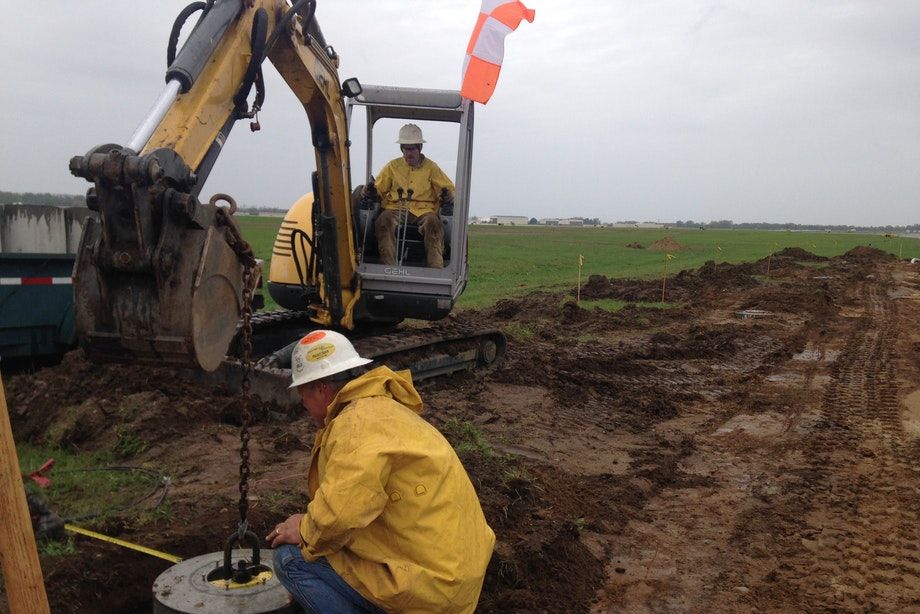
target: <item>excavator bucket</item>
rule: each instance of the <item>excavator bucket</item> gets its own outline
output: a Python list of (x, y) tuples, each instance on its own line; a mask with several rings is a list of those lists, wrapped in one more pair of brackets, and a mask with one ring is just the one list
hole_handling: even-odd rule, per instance
[(171, 150), (159, 150), (144, 156), (113, 146), (104, 146), (71, 160), (71, 172), (95, 182), (86, 199), (99, 216), (86, 223), (74, 269), (75, 323), (82, 348), (95, 360), (199, 367), (210, 372), (219, 366), (235, 333), (243, 306), (244, 278), (254, 280), (258, 274), (250, 247), (243, 241), (230, 212), (213, 204), (201, 204), (186, 189), (194, 183), (194, 176)]

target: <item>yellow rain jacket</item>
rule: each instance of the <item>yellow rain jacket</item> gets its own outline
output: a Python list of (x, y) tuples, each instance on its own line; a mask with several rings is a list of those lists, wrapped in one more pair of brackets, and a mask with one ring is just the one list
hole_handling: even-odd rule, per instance
[(401, 157), (392, 160), (383, 167), (375, 181), (376, 188), (381, 197), (381, 205), (383, 209), (397, 210), (399, 206), (398, 188), (402, 187), (404, 191), (404, 198), (408, 198), (407, 191), (410, 187), (413, 191), (412, 200), (409, 204), (409, 212), (417, 217), (438, 210), (441, 189), (446, 188), (452, 193), (455, 189), (454, 184), (436, 163), (423, 156), (419, 167), (413, 168)]
[(398, 373), (380, 366), (345, 385), (329, 407), (324, 426), (316, 435), (309, 475), (310, 503), (300, 525), (302, 552), (308, 561), (324, 556), (339, 575), (363, 596), (388, 612), (474, 612), (496, 536), (486, 522), (477, 495), (453, 448), (435, 428), (419, 416), (423, 404), (406, 370)]

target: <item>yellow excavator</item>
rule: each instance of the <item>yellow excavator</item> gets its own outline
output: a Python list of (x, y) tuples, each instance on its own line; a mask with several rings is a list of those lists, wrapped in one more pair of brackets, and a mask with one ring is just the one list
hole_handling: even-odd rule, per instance
[[(404, 319), (440, 320), (452, 310), (467, 281), (467, 228), (473, 135), (473, 104), (454, 91), (363, 85), (355, 78), (339, 81), (337, 52), (326, 41), (316, 20), (316, 0), (211, 0), (191, 4), (177, 16), (169, 41), (166, 87), (126, 145), (104, 144), (70, 160), (70, 172), (91, 182), (86, 204), (98, 214), (85, 228), (74, 269), (76, 326), (83, 349), (94, 359), (198, 367), (208, 372), (235, 360), (225, 355), (255, 346), (267, 374), (283, 373), (287, 351), (281, 349), (311, 328), (330, 327), (349, 332), (360, 352), (379, 359), (414, 352), (417, 378), (495, 362), (501, 355), (506, 341), (500, 332), (444, 325), (406, 330), (394, 326)], [(265, 95), (261, 64), (269, 59), (307, 112), (316, 168), (312, 176), (312, 193), (298, 200), (286, 215), (273, 247), (268, 291), (284, 310), (252, 316), (246, 305), (261, 272), (233, 217), (236, 206), (232, 197), (218, 193), (203, 203), (200, 193), (235, 122), (248, 118), (256, 130)], [(401, 229), (398, 265), (383, 265), (377, 258), (372, 222), (380, 206), (351, 181), (349, 122), (359, 109), (366, 121), (366, 180), (371, 179), (374, 126), (382, 119), (453, 123), (459, 135), (452, 211), (444, 204), (440, 212), (445, 229), (445, 268), (427, 268), (412, 227)], [(184, 22), (200, 11), (197, 22), (180, 50), (175, 50)]]

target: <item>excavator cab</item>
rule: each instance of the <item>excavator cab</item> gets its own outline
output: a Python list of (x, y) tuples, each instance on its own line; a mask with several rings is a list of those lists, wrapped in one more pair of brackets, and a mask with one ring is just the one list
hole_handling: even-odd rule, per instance
[[(446, 316), (465, 287), (467, 278), (467, 227), (473, 134), (473, 105), (456, 91), (382, 86), (363, 84), (362, 93), (347, 102), (347, 111), (350, 125), (357, 108), (363, 108), (366, 125), (366, 177), (368, 181), (386, 160), (374, 160), (374, 128), (382, 120), (391, 119), (403, 122), (446, 122), (455, 124), (459, 134), (454, 175), (456, 189), (452, 207), (441, 206), (439, 213), (444, 229), (444, 268), (427, 268), (421, 236), (413, 224), (403, 225), (397, 233), (397, 265), (385, 265), (379, 262), (373, 223), (379, 213), (379, 204), (356, 194), (354, 200), (355, 225), (361, 295), (355, 314), (356, 320), (380, 320), (410, 318), (436, 321)], [(393, 132), (376, 133), (389, 143)], [(351, 126), (352, 133), (357, 134), (358, 127)], [(444, 168), (449, 176), (452, 169)]]
[[(343, 203), (326, 220), (326, 232), (315, 196), (318, 192), (320, 174), (314, 174), (314, 190), (296, 202), (289, 210), (274, 243), (268, 289), (275, 302), (286, 309), (311, 311), (339, 292), (332, 284), (345, 277), (318, 272), (332, 258), (322, 253), (322, 234), (332, 235), (331, 227), (346, 225), (345, 214), (352, 233), (349, 237), (354, 278), (351, 282), (356, 290), (352, 304), (341, 310), (348, 315), (342, 327), (349, 328), (393, 324), (405, 319), (439, 320), (449, 313), (465, 287), (467, 278), (467, 226), (473, 131), (473, 105), (456, 91), (361, 84), (359, 92), (349, 97), (345, 105), (349, 134), (357, 136), (363, 126), (353, 124), (363, 119), (366, 165), (363, 176), (368, 183), (374, 171), (397, 154), (392, 144), (396, 124), (408, 122), (422, 122), (426, 127), (443, 123), (449, 128), (445, 133), (457, 134), (456, 169), (441, 167), (449, 175), (453, 174), (456, 189), (452, 207), (441, 207), (440, 216), (444, 229), (444, 268), (427, 268), (420, 234), (412, 223), (400, 228), (397, 234), (397, 265), (380, 263), (373, 223), (380, 211), (379, 204), (361, 196), (362, 185), (355, 186), (348, 203)], [(374, 159), (375, 136), (385, 142), (386, 160)], [(381, 120), (394, 122), (390, 129), (378, 126)], [(320, 278), (320, 285), (309, 282)]]

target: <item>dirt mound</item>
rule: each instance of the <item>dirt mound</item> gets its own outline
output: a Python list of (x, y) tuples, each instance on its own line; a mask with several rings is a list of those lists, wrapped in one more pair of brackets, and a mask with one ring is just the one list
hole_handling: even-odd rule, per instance
[(851, 249), (842, 255), (842, 259), (864, 262), (892, 262), (897, 260), (896, 256), (888, 252), (869, 246), (858, 246)]
[[(99, 365), (89, 362), (80, 350), (66, 354), (60, 365), (42, 370), (32, 375), (21, 375), (10, 378), (8, 389), (13, 427), (19, 439), (49, 445), (106, 449), (112, 446), (119, 434), (131, 433), (149, 445), (172, 438), (193, 422), (204, 419), (238, 423), (240, 414), (239, 395), (194, 384), (181, 378), (175, 369), (120, 365)], [(253, 409), (259, 417), (271, 411), (283, 411), (273, 404), (258, 403)]]
[(649, 247), (650, 250), (670, 253), (686, 251), (688, 248), (684, 246), (669, 236), (652, 243)]
[(817, 255), (798, 247), (788, 247), (774, 254), (774, 257), (781, 258), (786, 258), (799, 261), (828, 261), (827, 257)]
[[(743, 265), (719, 264), (709, 261), (696, 270), (683, 270), (667, 280), (665, 298), (669, 302), (687, 301), (694, 297), (707, 299), (730, 290), (748, 289), (758, 285), (758, 281), (752, 277), (752, 272)], [(582, 297), (592, 299), (615, 299), (632, 302), (661, 302), (662, 290), (662, 280), (610, 279), (602, 275), (591, 275), (582, 289)]]
[(627, 244), (626, 245), (627, 248), (636, 249), (644, 249), (644, 248), (640, 243), (636, 242), (632, 242)]

